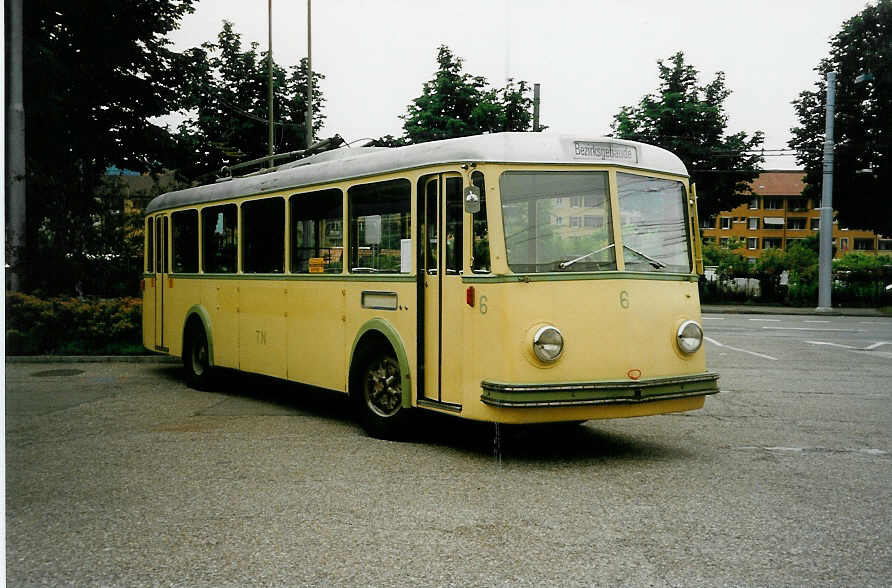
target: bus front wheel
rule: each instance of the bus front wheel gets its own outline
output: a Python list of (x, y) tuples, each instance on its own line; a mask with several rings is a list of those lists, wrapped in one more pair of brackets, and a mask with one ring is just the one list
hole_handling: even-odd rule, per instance
[(402, 376), (399, 364), (392, 353), (374, 352), (365, 357), (361, 365), (356, 382), (358, 388), (355, 398), (361, 422), (364, 428), (371, 436), (382, 439), (399, 439), (405, 436), (407, 425), (407, 411), (402, 405)]
[(212, 384), (212, 370), (209, 359), (209, 349), (207, 336), (202, 328), (192, 327), (187, 334), (182, 357), (185, 370), (187, 383), (190, 387), (200, 390), (207, 390)]

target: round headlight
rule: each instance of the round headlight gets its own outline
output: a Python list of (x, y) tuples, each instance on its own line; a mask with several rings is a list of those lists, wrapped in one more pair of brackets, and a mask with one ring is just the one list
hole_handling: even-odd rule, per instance
[(681, 324), (677, 332), (677, 343), (680, 350), (687, 354), (691, 354), (697, 351), (702, 344), (703, 336), (703, 331), (699, 324), (694, 321), (689, 320)]
[(533, 349), (535, 354), (538, 359), (544, 362), (553, 362), (561, 355), (563, 348), (564, 341), (561, 333), (558, 329), (552, 326), (545, 326), (537, 330), (533, 338)]

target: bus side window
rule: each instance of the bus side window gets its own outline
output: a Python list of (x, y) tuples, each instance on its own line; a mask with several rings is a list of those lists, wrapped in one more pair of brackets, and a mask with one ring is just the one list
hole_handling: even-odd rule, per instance
[(154, 242), (154, 218), (148, 218), (145, 230), (145, 269), (146, 273), (154, 273), (154, 250), (153, 246)]
[(350, 271), (356, 273), (407, 273), (411, 271), (411, 250), (410, 245), (411, 225), (411, 182), (403, 179), (356, 185), (348, 188), (348, 208), (350, 228)]
[(284, 273), (285, 233), (285, 200), (277, 197), (244, 202), (241, 206), (242, 212), (242, 244), (243, 250), (242, 269), (244, 273)]
[(202, 225), (202, 268), (205, 273), (237, 273), (237, 250), (238, 242), (237, 219), (237, 207), (233, 204), (206, 207), (201, 211)]
[[(291, 273), (341, 273), (343, 265), (343, 192), (339, 189), (329, 189), (314, 192), (297, 194), (290, 196), (291, 240)], [(312, 258), (323, 260), (321, 266), (309, 263)]]
[(490, 273), (490, 253), (489, 248), (485, 185), (483, 172), (478, 171), (474, 171), (471, 177), (473, 185), (480, 189), (481, 210), (473, 216), (472, 251), (472, 271), (475, 273)]
[(173, 236), (172, 243), (173, 265), (173, 273), (198, 273), (198, 210), (187, 210), (171, 213), (171, 219)]

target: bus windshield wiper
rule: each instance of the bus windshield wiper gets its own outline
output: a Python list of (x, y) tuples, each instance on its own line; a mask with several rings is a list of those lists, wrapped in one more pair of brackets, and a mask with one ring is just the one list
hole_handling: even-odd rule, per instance
[(662, 269), (668, 267), (667, 265), (641, 252), (626, 245), (623, 245), (623, 248), (628, 250), (638, 255), (648, 261), (654, 268), (658, 269)]
[(614, 244), (611, 244), (602, 248), (581, 256), (574, 259), (563, 262), (559, 264), (560, 269), (565, 269), (570, 266), (577, 262), (597, 254), (606, 250), (614, 247)]

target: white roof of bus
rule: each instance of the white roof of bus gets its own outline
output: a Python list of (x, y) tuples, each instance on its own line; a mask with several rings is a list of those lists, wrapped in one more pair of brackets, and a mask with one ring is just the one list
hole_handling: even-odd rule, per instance
[(638, 142), (602, 137), (583, 137), (545, 133), (498, 133), (436, 141), (395, 148), (341, 148), (280, 166), (273, 172), (237, 178), (159, 195), (149, 203), (146, 213), (172, 208), (266, 193), (443, 164), (458, 163), (578, 164), (582, 163), (611, 164), (651, 171), (687, 176), (687, 170), (679, 158), (667, 150)]

